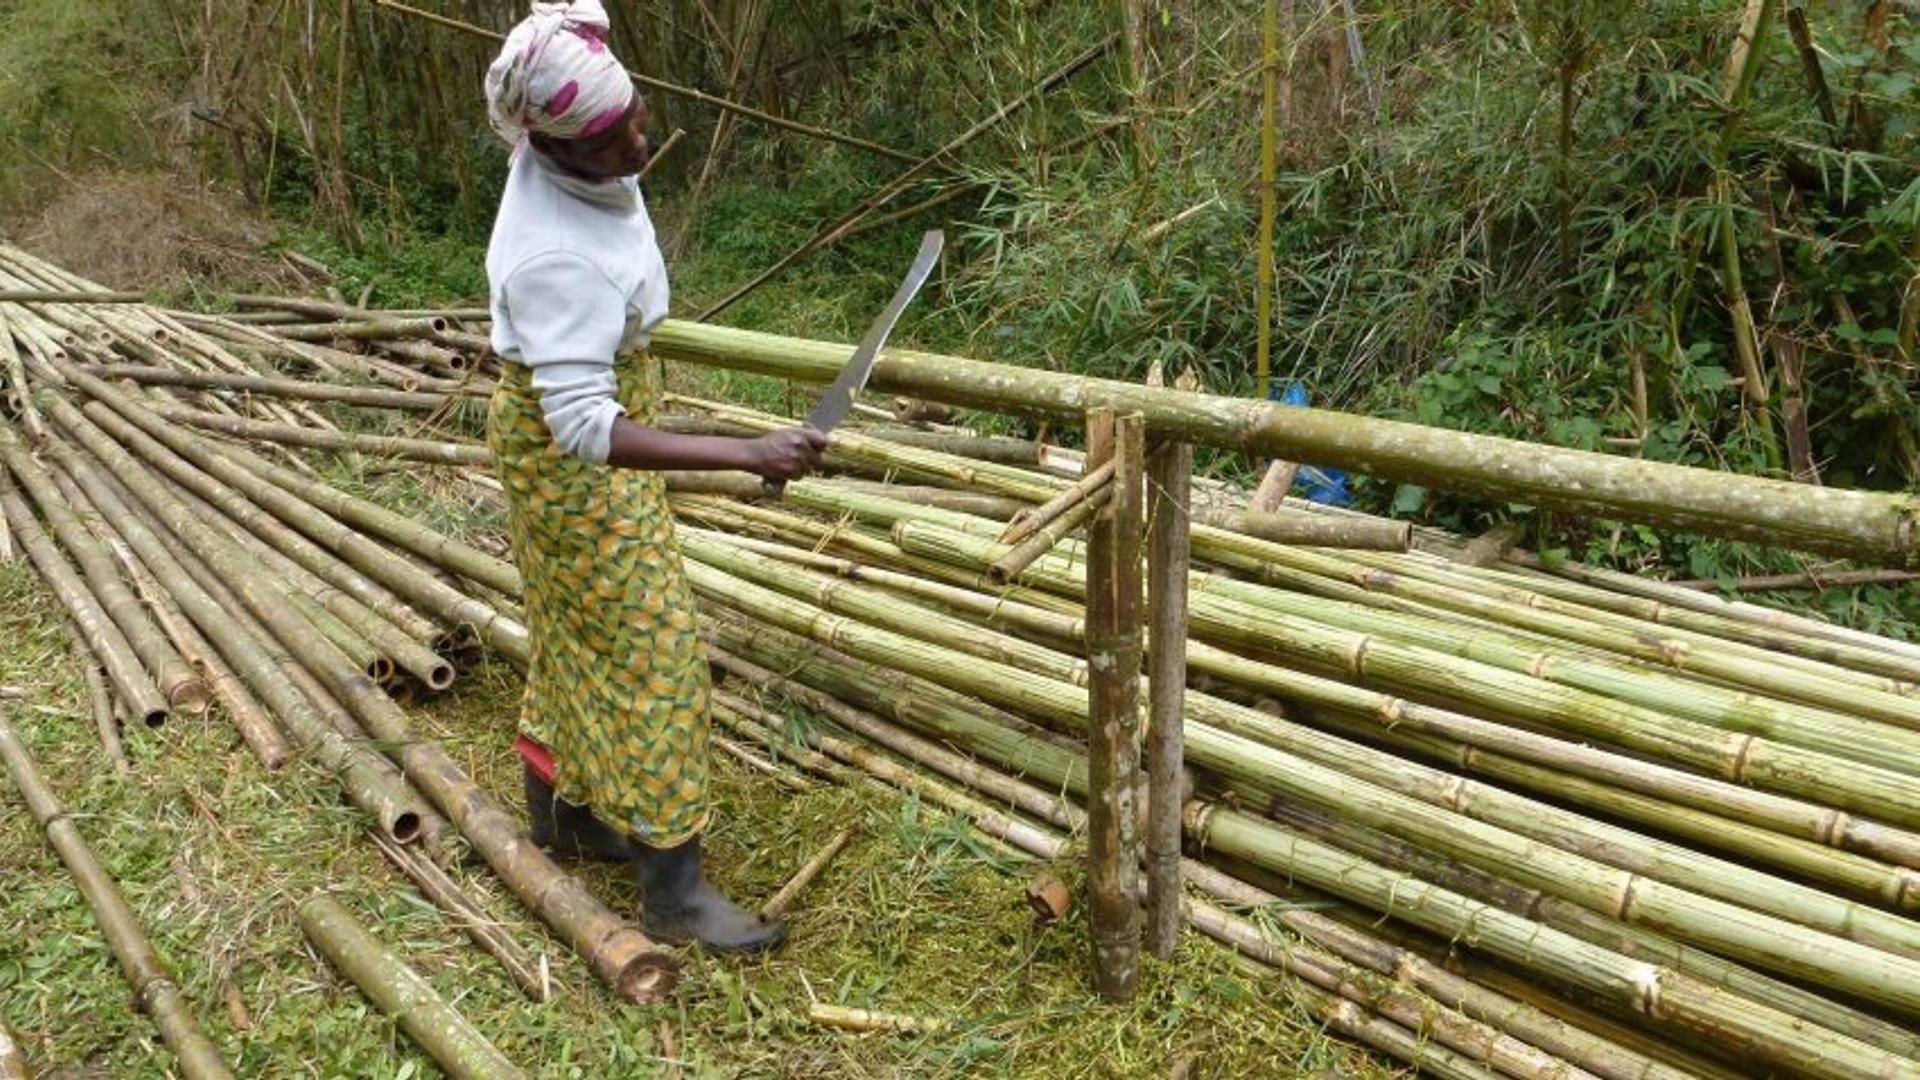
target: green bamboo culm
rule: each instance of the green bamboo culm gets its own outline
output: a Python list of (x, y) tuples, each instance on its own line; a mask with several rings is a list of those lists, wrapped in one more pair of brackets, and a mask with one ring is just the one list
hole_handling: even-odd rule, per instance
[(191, 1080), (229, 1080), (232, 1076), (213, 1043), (201, 1032), (191, 1007), (151, 944), (122, 893), (83, 839), (73, 820), (52, 792), (33, 759), (11, 725), (4, 707), (0, 707), (0, 754), (10, 778), (52, 847), (67, 867), (118, 960), (140, 1006), (158, 1028), (180, 1071)]
[(383, 1012), (395, 1019), (402, 1029), (455, 1080), (519, 1080), (527, 1075), (507, 1058), (461, 1014), (453, 1009), (425, 980), (389, 952), (336, 901), (322, 893), (301, 904), (296, 915), (307, 938)]

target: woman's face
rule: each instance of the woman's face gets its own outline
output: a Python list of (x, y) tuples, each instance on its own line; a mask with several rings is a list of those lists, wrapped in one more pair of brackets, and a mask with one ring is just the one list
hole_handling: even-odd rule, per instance
[(626, 114), (605, 130), (588, 137), (573, 139), (556, 139), (537, 133), (531, 136), (536, 148), (565, 170), (588, 180), (603, 181), (636, 174), (644, 168), (652, 154), (647, 134), (650, 121), (649, 108), (643, 95), (636, 91)]

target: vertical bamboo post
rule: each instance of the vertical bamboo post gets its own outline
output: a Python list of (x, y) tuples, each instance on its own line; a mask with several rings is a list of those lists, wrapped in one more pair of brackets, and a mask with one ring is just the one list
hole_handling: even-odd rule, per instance
[(1279, 20), (1279, 0), (1267, 0), (1265, 7), (1263, 41), (1263, 104), (1261, 130), (1261, 213), (1258, 236), (1257, 283), (1256, 394), (1263, 402), (1269, 398), (1271, 334), (1275, 273), (1272, 243), (1277, 207), (1277, 139), (1276, 120), (1279, 92), (1278, 54), (1280, 45)]
[(1109, 1001), (1129, 1001), (1137, 988), (1140, 917), (1136, 897), (1138, 870), (1137, 784), (1142, 597), (1140, 576), (1144, 419), (1137, 413), (1117, 420), (1108, 408), (1088, 412), (1089, 468), (1114, 460), (1113, 495), (1092, 522), (1088, 551), (1088, 591), (1087, 644), (1090, 679), (1089, 754), (1089, 865), (1087, 874), (1096, 990)]
[(1188, 624), (1187, 594), (1191, 547), (1190, 531), (1192, 444), (1166, 441), (1157, 444), (1149, 459), (1148, 485), (1149, 528), (1147, 585), (1151, 615), (1149, 653), (1148, 809), (1145, 840), (1147, 884), (1146, 948), (1163, 961), (1172, 957), (1182, 919), (1181, 854), (1183, 787), (1183, 722), (1186, 684)]

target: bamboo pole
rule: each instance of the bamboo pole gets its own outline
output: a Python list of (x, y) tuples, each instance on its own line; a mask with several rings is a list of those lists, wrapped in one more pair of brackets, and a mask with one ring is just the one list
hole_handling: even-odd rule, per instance
[(6, 475), (0, 475), (0, 513), (4, 513), (23, 549), (57, 598), (61, 601), (122, 699), (148, 728), (164, 725), (168, 710), (167, 701), (134, 654), (124, 635), (102, 609), (84, 582), (35, 521), (30, 510)]
[(449, 1074), (459, 1080), (506, 1080), (526, 1075), (433, 990), (430, 984), (392, 954), (332, 898), (320, 893), (298, 906), (298, 920), (308, 939), (382, 1011), (390, 1017)]
[(1147, 739), (1148, 792), (1145, 845), (1147, 903), (1145, 941), (1147, 949), (1161, 960), (1172, 959), (1181, 920), (1181, 814), (1186, 795), (1184, 780), (1184, 726), (1188, 639), (1187, 590), (1189, 574), (1192, 446), (1178, 442), (1157, 444), (1150, 456), (1147, 479), (1149, 528), (1147, 585), (1150, 610), (1149, 639), (1149, 725)]
[(51, 478), (27, 452), (11, 429), (0, 425), (0, 458), (40, 509), (57, 539), (79, 566), (87, 586), (109, 619), (119, 628), (133, 652), (166, 699), (167, 707), (198, 715), (204, 713), (211, 699), (206, 686), (158, 627), (118, 571), (110, 554), (81, 522), (53, 485)]
[(1412, 524), (1368, 518), (1342, 519), (1325, 517), (1282, 508), (1268, 513), (1212, 509), (1198, 511), (1193, 518), (1199, 524), (1284, 545), (1405, 552), (1411, 547)]
[[(1051, 790), (1086, 792), (1085, 759), (1009, 729), (1010, 718), (994, 718), (988, 706), (924, 679), (870, 666), (778, 630), (756, 615), (750, 624), (743, 617), (716, 619), (714, 626), (719, 643), (807, 683), (885, 711)], [(1536, 919), (1614, 952), (1665, 965), (1752, 1000), (1907, 1057), (1920, 1058), (1920, 1040), (1900, 1028), (1638, 928), (1619, 923), (1545, 893), (1525, 889), (1511, 903), (1513, 913)], [(1282, 923), (1365, 965), (1387, 973), (1410, 971), (1424, 980), (1441, 980), (1433, 992), (1451, 994), (1463, 989), (1445, 982), (1447, 973), (1368, 949), (1329, 932), (1353, 933), (1343, 924), (1304, 908), (1284, 908), (1275, 914)], [(1239, 905), (1263, 903), (1247, 894), (1247, 887), (1189, 861), (1185, 874), (1214, 895)], [(1222, 893), (1218, 887), (1228, 881), (1236, 888)]]
[[(670, 988), (678, 971), (674, 958), (606, 908), (542, 852), (526, 841), (517, 818), (500, 809), (436, 743), (420, 739), (411, 731), (404, 712), (283, 601), (283, 596), (253, 565), (244, 551), (152, 485), (134, 491), (138, 498), (198, 554), (231, 580), (236, 594), (250, 611), (363, 723), (370, 734), (390, 747), (406, 776), (455, 824), (515, 894), (584, 957), (590, 968), (622, 998), (632, 1001), (652, 1000)], [(99, 457), (125, 475), (134, 472), (131, 456), (85, 422), (71, 406), (61, 401), (55, 415)], [(98, 402), (88, 406), (109, 417), (116, 415)]]
[(1278, 184), (1278, 118), (1280, 39), (1279, 0), (1267, 0), (1263, 5), (1263, 52), (1261, 144), (1261, 211), (1256, 241), (1256, 316), (1257, 324), (1255, 374), (1257, 399), (1270, 401), (1270, 359), (1275, 283), (1273, 240), (1277, 212)]
[[(1071, 422), (1096, 404), (1144, 414), (1155, 435), (1262, 455), (1321, 461), (1390, 479), (1472, 494), (1781, 546), (1823, 551), (1891, 566), (1920, 566), (1920, 498), (1804, 485), (1543, 446), (1305, 408), (1297, 408), (890, 349), (875, 364), (870, 387), (965, 406), (1036, 415)], [(669, 320), (655, 330), (651, 349), (667, 359), (813, 382), (829, 382), (845, 362), (846, 346)]]
[[(111, 513), (122, 536), (157, 577), (196, 626), (217, 644), (223, 655), (315, 762), (338, 782), (353, 803), (369, 815), (388, 835), (405, 842), (419, 835), (422, 813), (417, 799), (376, 765), (372, 754), (333, 731), (263, 647), (236, 622), (236, 615), (199, 585), (164, 540), (133, 513), (92, 463), (70, 453), (62, 461), (75, 481), (97, 505)], [(126, 454), (78, 420), (70, 405), (60, 401), (50, 413), (61, 427), (128, 484), (138, 484), (138, 469)], [(151, 484), (133, 489), (148, 510), (171, 526), (184, 541), (183, 528), (205, 528), (189, 510)], [(208, 560), (238, 587), (241, 583), (230, 562)]]
[(1114, 497), (1112, 485), (1104, 485), (1094, 489), (1085, 497), (1068, 505), (1050, 520), (1036, 528), (1010, 547), (987, 568), (989, 580), (1002, 585), (1013, 583), (1035, 561), (1052, 550), (1074, 532), (1091, 522), (1096, 522), (1099, 515), (1106, 512)]
[(1114, 474), (1115, 462), (1107, 461), (1092, 468), (1077, 481), (1049, 500), (1015, 517), (999, 535), (999, 543), (1018, 544), (1060, 518), (1069, 511), (1092, 500), (1094, 494), (1105, 486)]
[(1138, 871), (1137, 800), (1141, 607), (1140, 550), (1144, 425), (1137, 415), (1115, 417), (1110, 410), (1095, 409), (1087, 417), (1089, 464), (1096, 470), (1110, 460), (1115, 464), (1110, 487), (1112, 496), (1094, 518), (1088, 548), (1087, 662), (1090, 673), (1087, 724), (1089, 753), (1088, 907), (1093, 949), (1093, 981), (1098, 992), (1109, 1001), (1129, 1001), (1138, 987), (1141, 919), (1134, 895)]
[(808, 1018), (812, 1023), (861, 1034), (933, 1035), (944, 1031), (949, 1025), (947, 1021), (940, 1019), (928, 1019), (880, 1011), (842, 1006), (814, 1000), (809, 1006)]
[[(236, 448), (215, 449), (210, 443), (165, 422), (104, 383), (81, 374), (82, 386), (98, 399), (86, 406), (87, 417), (176, 480), (189, 485), (199, 482), (199, 469), (247, 497), (241, 500), (212, 488), (198, 492), (240, 521), (259, 516), (262, 508), (407, 600), (455, 627), (463, 627), (516, 662), (526, 662), (526, 629), (489, 606), (428, 575), (329, 514), (333, 508), (384, 528), (383, 539), (404, 536), (423, 557), (446, 559), (482, 573), (506, 564), (436, 533), (424, 525), (273, 466)], [(507, 595), (518, 595), (518, 576), (508, 567), (491, 575)], [(349, 589), (362, 585), (349, 577), (332, 579), (333, 584)], [(306, 494), (328, 499), (327, 511), (305, 500)], [(307, 568), (323, 574), (336, 567), (325, 561)], [(298, 556), (302, 549), (282, 547), (287, 554)]]
[[(49, 450), (62, 471), (53, 476), (68, 501), (110, 549), (137, 592), (183, 657), (201, 674), (210, 691), (226, 711), (228, 719), (267, 771), (279, 770), (292, 754), (276, 725), (180, 607), (179, 602), (130, 547), (97, 503), (82, 490), (73, 476), (75, 469), (87, 467), (75, 464), (75, 451), (63, 442), (49, 440)], [(113, 519), (132, 513), (115, 499)]]
[(130, 292), (60, 291), (25, 289), (0, 289), (0, 303), (41, 304), (108, 304), (121, 305), (146, 303), (147, 299), (143, 293)]
[(1623, 1008), (1720, 1042), (1737, 1040), (1751, 1061), (1820, 1077), (1920, 1076), (1920, 1066), (1836, 1033), (1814, 1029), (1766, 1007), (1734, 999), (1677, 972), (1601, 950), (1560, 932), (1346, 854), (1336, 849), (1228, 809), (1193, 804), (1188, 825), (1208, 847), (1283, 873), (1440, 935), (1470, 934), (1476, 948), (1559, 979)]
[(115, 955), (139, 1005), (156, 1026), (182, 1073), (191, 1080), (225, 1080), (231, 1076), (217, 1049), (199, 1029), (193, 1011), (143, 932), (138, 919), (107, 871), (87, 845), (70, 814), (58, 801), (11, 725), (4, 709), (0, 709), (0, 759), (48, 842), (62, 860)]
[(174, 422), (249, 439), (291, 446), (342, 451), (450, 466), (490, 465), (493, 457), (485, 446), (477, 443), (409, 438), (320, 430), (293, 425), (227, 416), (161, 402), (152, 402), (149, 406), (156, 414)]

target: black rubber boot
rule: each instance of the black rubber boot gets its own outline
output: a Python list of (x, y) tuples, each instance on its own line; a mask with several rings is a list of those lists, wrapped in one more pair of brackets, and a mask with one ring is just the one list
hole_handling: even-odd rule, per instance
[(673, 849), (655, 849), (636, 843), (634, 863), (636, 878), (642, 897), (642, 927), (648, 935), (669, 944), (680, 945), (697, 942), (711, 951), (726, 953), (751, 953), (771, 949), (786, 939), (785, 921), (767, 920), (730, 902), (706, 878), (701, 869), (701, 843), (697, 837)]
[(622, 835), (596, 818), (588, 807), (569, 803), (559, 798), (553, 788), (530, 767), (523, 764), (524, 779), (531, 837), (534, 843), (559, 858), (617, 862), (629, 861), (635, 854), (635, 846)]

